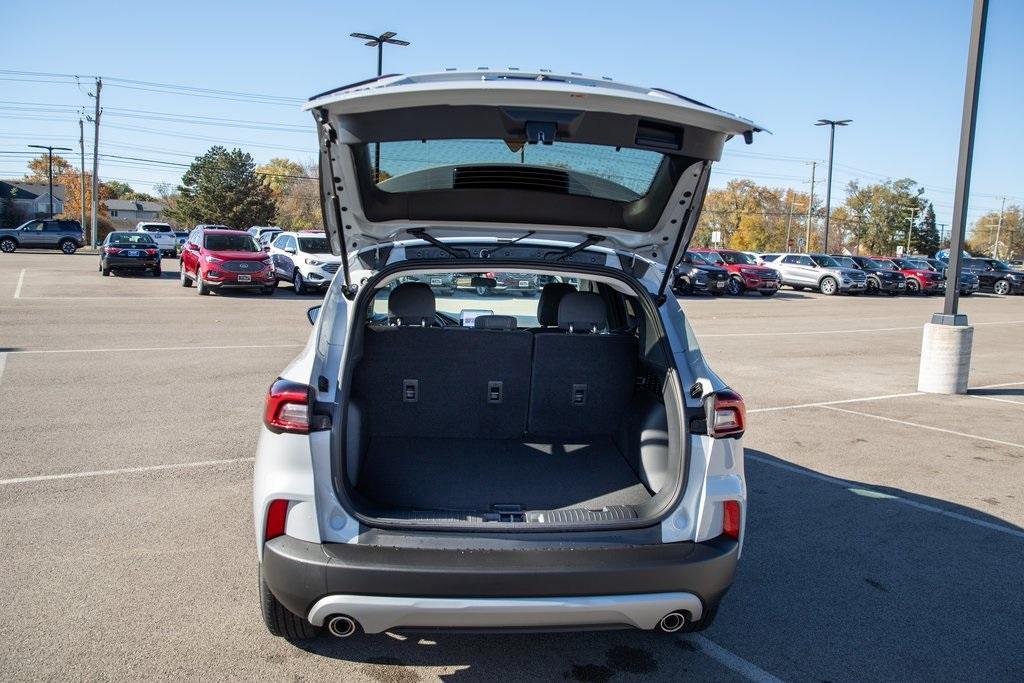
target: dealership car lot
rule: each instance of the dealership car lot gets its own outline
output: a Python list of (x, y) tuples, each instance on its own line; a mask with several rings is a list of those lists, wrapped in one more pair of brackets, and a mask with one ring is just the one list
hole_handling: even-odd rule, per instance
[(621, 632), (544, 635), (398, 634), (341, 641), (324, 639), (298, 648), (266, 634), (258, 611), (250, 500), (252, 460), (266, 388), (308, 337), (305, 309), (320, 300), (282, 286), (273, 298), (242, 292), (202, 298), (179, 286), (174, 262), (165, 263), (162, 276), (100, 277), (94, 256), (21, 251), (0, 258), (0, 484), (6, 544), (0, 565), (6, 599), (0, 609), (0, 677), (11, 679), (54, 677), (342, 677), (357, 680), (505, 679), (618, 680), (634, 677), (736, 679), (1019, 678), (1024, 668), (1018, 626), (1024, 615), (1024, 599), (1017, 588), (1024, 560), (1024, 363), (1024, 298), (978, 294), (960, 304), (975, 326), (970, 396), (938, 397), (915, 393), (921, 325), (942, 304), (937, 298), (837, 297), (785, 290), (770, 298), (684, 298), (683, 305), (711, 362), (747, 399), (749, 426), (745, 440), (751, 512), (738, 577), (712, 628), (698, 637)]

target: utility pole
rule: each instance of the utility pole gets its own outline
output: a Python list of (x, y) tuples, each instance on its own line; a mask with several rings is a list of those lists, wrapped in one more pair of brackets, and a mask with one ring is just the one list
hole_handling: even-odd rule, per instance
[(97, 220), (99, 188), (98, 173), (98, 151), (101, 109), (100, 104), (100, 98), (102, 86), (102, 78), (96, 77), (95, 105), (93, 121), (94, 125), (93, 168), (91, 206), (90, 213), (92, 230), (91, 231), (91, 246), (96, 249), (98, 233), (98, 224)]
[(911, 237), (915, 220), (918, 212), (920, 211), (920, 207), (908, 207), (903, 210), (909, 213), (908, 220), (907, 243), (905, 255), (910, 255), (910, 249)]
[(787, 227), (786, 238), (783, 251), (790, 251), (791, 227), (793, 214), (794, 202), (792, 191), (791, 190), (787, 222)]
[(54, 218), (53, 195), (53, 170), (52, 166), (53, 150), (69, 151), (73, 151), (69, 148), (57, 147), (42, 145), (29, 145), (27, 147), (45, 149), (48, 153), (48, 161), (49, 209), (48, 214), (50, 219)]
[(86, 222), (85, 204), (86, 198), (85, 171), (84, 129), (84, 122), (81, 116), (79, 121), (80, 133), (80, 157), (81, 161), (80, 166), (80, 221), (83, 231), (85, 230)]
[(1001, 227), (1003, 222), (1006, 198), (1002, 197), (1001, 205), (997, 227), (995, 242), (993, 246), (993, 258), (998, 259), (998, 246), (1000, 241), (1001, 231)]
[(820, 119), (814, 124), (817, 126), (830, 125), (830, 139), (826, 188), (825, 222), (824, 239), (824, 253), (828, 252), (829, 231), (830, 223), (830, 203), (832, 183), (833, 158), (835, 130), (836, 126), (847, 126), (853, 120), (836, 120)]
[(805, 245), (805, 249), (809, 251), (810, 247), (811, 220), (814, 195), (816, 165), (816, 161), (812, 161), (812, 174), (810, 183), (810, 193), (807, 210), (806, 228)]

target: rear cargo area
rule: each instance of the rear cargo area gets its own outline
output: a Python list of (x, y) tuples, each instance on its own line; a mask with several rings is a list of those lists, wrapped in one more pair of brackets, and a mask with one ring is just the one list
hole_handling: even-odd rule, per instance
[(591, 510), (614, 506), (639, 505), (653, 497), (609, 435), (580, 443), (499, 439), (392, 437), (375, 436), (370, 441), (356, 489), (362, 496), (382, 507), (434, 510), (489, 511), (499, 507), (539, 510), (583, 508)]

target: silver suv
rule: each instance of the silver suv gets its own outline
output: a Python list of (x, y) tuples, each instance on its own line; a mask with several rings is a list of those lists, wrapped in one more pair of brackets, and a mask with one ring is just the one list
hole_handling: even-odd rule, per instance
[(801, 291), (806, 288), (815, 289), (826, 295), (834, 295), (841, 292), (854, 294), (867, 290), (867, 275), (861, 270), (843, 267), (833, 258), (825, 254), (783, 253), (764, 264), (779, 272), (782, 284)]
[(19, 248), (30, 249), (57, 249), (66, 254), (74, 254), (77, 249), (85, 245), (82, 228), (78, 220), (46, 219), (44, 220), (31, 220), (14, 229), (0, 229), (0, 251), (11, 254)]

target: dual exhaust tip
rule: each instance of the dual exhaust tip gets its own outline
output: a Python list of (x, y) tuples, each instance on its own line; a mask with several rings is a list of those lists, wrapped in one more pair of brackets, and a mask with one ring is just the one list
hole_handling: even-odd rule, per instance
[[(326, 625), (329, 633), (338, 638), (347, 638), (355, 634), (358, 629), (356, 622), (350, 617), (343, 615), (335, 615), (328, 619)], [(671, 612), (661, 619), (658, 626), (661, 631), (668, 633), (673, 633), (678, 631), (686, 625), (687, 619), (686, 615), (680, 612)]]

